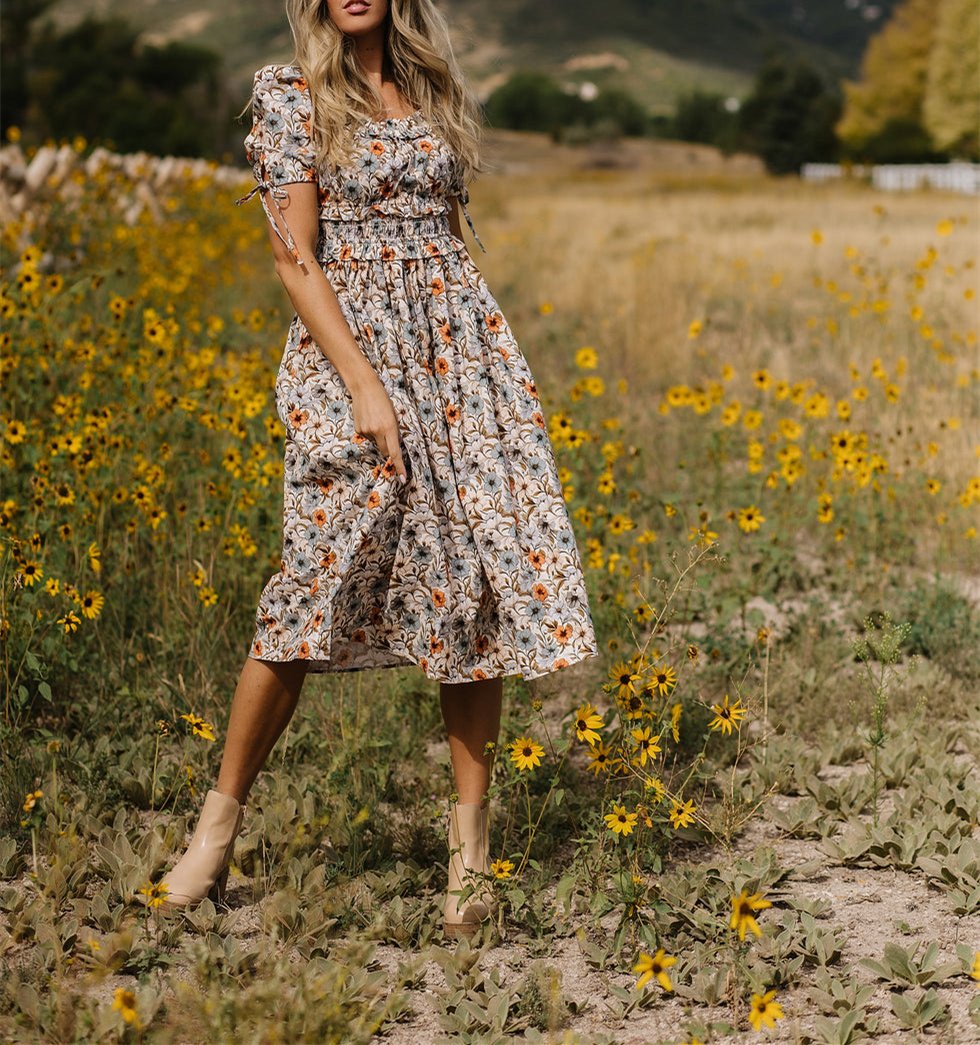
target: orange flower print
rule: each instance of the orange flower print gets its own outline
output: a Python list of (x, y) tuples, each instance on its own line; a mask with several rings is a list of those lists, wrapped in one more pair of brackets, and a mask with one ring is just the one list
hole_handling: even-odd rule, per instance
[(438, 296), (444, 293), (445, 285), (442, 279), (438, 277), (436, 277), (431, 280), (429, 285), (432, 292), (433, 296)]
[(453, 336), (450, 323), (447, 321), (438, 327), (439, 332), (442, 339), (445, 343), (449, 344), (453, 343)]
[(489, 678), (487, 672), (480, 668), (476, 668), (471, 672), (471, 676), (473, 680), (480, 680)]
[(321, 558), (319, 561), (319, 565), (328, 569), (337, 561), (337, 554), (330, 548)]
[(431, 635), (429, 645), (431, 654), (435, 655), (443, 651), (444, 645), (444, 641)]
[(314, 509), (312, 516), (314, 522), (317, 526), (322, 528), (327, 522), (327, 513), (322, 507)]
[(565, 645), (572, 638), (573, 632), (573, 627), (569, 624), (559, 624), (552, 630), (558, 644)]
[(353, 642), (363, 643), (366, 641), (367, 635), (366, 631), (362, 628), (357, 628), (351, 634), (351, 638)]
[(496, 333), (500, 332), (503, 328), (503, 317), (498, 311), (485, 316), (485, 322), (486, 326), (491, 332)]
[(477, 636), (474, 644), (478, 653), (482, 655), (486, 654), (490, 648), (490, 640), (488, 636), (482, 634)]
[(436, 357), (435, 367), (436, 371), (440, 376), (444, 376), (448, 373), (450, 368), (448, 360), (442, 356)]
[(538, 427), (543, 429), (547, 426), (543, 415), (540, 411), (535, 411), (532, 415), (532, 422)]
[(371, 142), (369, 147), (372, 154), (379, 156), (383, 155), (385, 151), (385, 145), (381, 142), (376, 140)]
[(308, 659), (310, 655), (310, 650), (309, 643), (305, 640), (299, 644), (297, 651), (297, 657), (300, 659)]
[(539, 550), (533, 550), (528, 553), (528, 560), (534, 568), (539, 570), (543, 568), (546, 562), (546, 557), (543, 551)]
[(295, 429), (299, 429), (303, 427), (308, 419), (309, 415), (307, 411), (298, 407), (290, 411), (288, 415), (290, 423)]
[(252, 651), (256, 657), (261, 657), (263, 652), (263, 644), (261, 639), (257, 639), (253, 642)]
[(339, 260), (349, 260), (352, 254), (352, 245), (349, 243), (344, 243), (340, 248), (338, 256)]
[(376, 490), (372, 490), (368, 498), (367, 505), (368, 509), (375, 509), (381, 502), (380, 496)]
[(446, 418), (450, 424), (455, 424), (460, 420), (461, 414), (460, 408), (455, 403), (450, 403), (446, 405), (445, 410)]
[(532, 379), (526, 379), (524, 382), (524, 387), (528, 394), (536, 398), (538, 397), (538, 392), (536, 386), (536, 382)]
[(546, 601), (549, 593), (547, 587), (539, 582), (532, 586), (532, 596), (539, 601)]
[(429, 154), (432, 150), (433, 146), (431, 142), (424, 139), (418, 143), (418, 147), (423, 151)]
[(389, 261), (393, 260), (396, 256), (396, 252), (394, 248), (389, 245), (384, 245), (381, 249), (381, 256), (382, 260)]
[(433, 605), (437, 608), (441, 608), (445, 606), (446, 602), (444, 591), (435, 588), (432, 592), (432, 599)]

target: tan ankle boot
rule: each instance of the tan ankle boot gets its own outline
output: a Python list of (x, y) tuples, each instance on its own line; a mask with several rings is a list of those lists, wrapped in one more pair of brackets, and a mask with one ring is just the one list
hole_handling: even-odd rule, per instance
[[(494, 916), (496, 906), (490, 885), (467, 872), (489, 872), (489, 809), (477, 803), (450, 803), (448, 841), (450, 852), (447, 896), (444, 907), (444, 933), (454, 939), (461, 935), (469, 936), (476, 932), (483, 920)], [(460, 892), (465, 886), (472, 883), (475, 890), (466, 901), (461, 901)]]
[(218, 902), (223, 898), (228, 876), (228, 865), (233, 854), (234, 844), (241, 827), (246, 807), (233, 797), (211, 788), (207, 793), (194, 833), (183, 856), (164, 880), (168, 888), (162, 905), (167, 909), (185, 908), (196, 904), (206, 897)]

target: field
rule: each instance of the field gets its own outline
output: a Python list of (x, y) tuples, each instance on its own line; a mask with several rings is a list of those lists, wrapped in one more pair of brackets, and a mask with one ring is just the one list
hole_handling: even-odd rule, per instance
[[(975, 1041), (980, 1039), (980, 664), (977, 201), (941, 193), (882, 195), (863, 185), (814, 186), (763, 177), (751, 161), (659, 142), (558, 149), (540, 137), (500, 133), (490, 142), (494, 168), (471, 186), (473, 219), (488, 252), (471, 249), (536, 374), (586, 569), (602, 657), (531, 682), (509, 677), (493, 787), (492, 838), (503, 918), (471, 944), (441, 938), (446, 852), (443, 818), (452, 778), (435, 685), (413, 669), (308, 678), (299, 709), (252, 790), (226, 903), (167, 918), (142, 903), (177, 855), (217, 769), (227, 707), (251, 637), (257, 593), (279, 563), (282, 435), (271, 390), (291, 311), (274, 275), (260, 208), (233, 206), (241, 191), (200, 175), (159, 190), (160, 218), (121, 219), (134, 187), (120, 172), (78, 177), (40, 194), (27, 223), (4, 228), (1, 585), (3, 728), (0, 737), (0, 1033), (5, 1041), (606, 1043)], [(511, 752), (527, 737), (541, 747), (539, 763), (521, 769)]]

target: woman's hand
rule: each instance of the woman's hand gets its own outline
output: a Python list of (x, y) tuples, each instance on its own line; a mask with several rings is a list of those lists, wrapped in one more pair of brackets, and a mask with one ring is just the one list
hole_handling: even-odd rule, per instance
[(394, 406), (381, 380), (375, 373), (375, 378), (363, 387), (359, 386), (351, 392), (352, 397), (355, 432), (373, 439), (382, 454), (391, 458), (398, 474), (407, 479), (407, 473), (402, 456), (397, 418)]

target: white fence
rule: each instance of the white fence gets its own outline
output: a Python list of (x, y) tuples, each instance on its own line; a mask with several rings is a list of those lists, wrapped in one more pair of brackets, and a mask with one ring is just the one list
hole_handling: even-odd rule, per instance
[(897, 191), (931, 188), (976, 195), (980, 193), (980, 164), (955, 162), (942, 164), (889, 164), (869, 166), (855, 165), (845, 167), (837, 164), (823, 163), (809, 163), (802, 166), (801, 175), (805, 181), (819, 182), (847, 178), (869, 180), (875, 188), (887, 191)]

